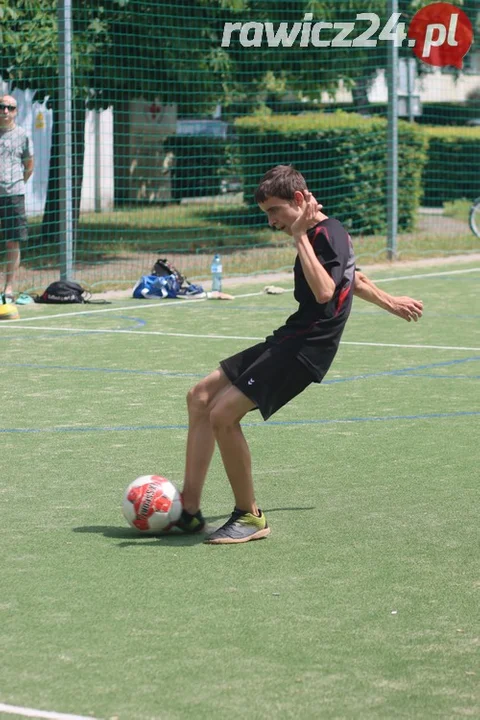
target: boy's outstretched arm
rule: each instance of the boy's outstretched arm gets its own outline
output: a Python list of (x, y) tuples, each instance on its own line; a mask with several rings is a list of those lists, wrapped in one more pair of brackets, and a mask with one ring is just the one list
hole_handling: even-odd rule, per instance
[(360, 271), (356, 270), (355, 275), (354, 294), (364, 300), (373, 303), (395, 315), (408, 321), (414, 320), (416, 323), (423, 313), (423, 302), (406, 296), (393, 296), (377, 287), (365, 274)]

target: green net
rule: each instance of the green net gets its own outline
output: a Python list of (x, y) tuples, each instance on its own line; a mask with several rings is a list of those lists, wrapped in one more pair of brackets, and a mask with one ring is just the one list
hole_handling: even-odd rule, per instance
[[(288, 238), (270, 229), (252, 197), (262, 174), (275, 164), (295, 164), (324, 208), (349, 228), (360, 263), (386, 260), (392, 207), (388, 191), (393, 158), (398, 157), (397, 219), (394, 257), (400, 259), (478, 251), (478, 240), (469, 225), (470, 208), (480, 192), (480, 53), (474, 40), (460, 67), (431, 65), (412, 51), (407, 35), (417, 12), (432, 3), (398, 0), (398, 16), (392, 19), (391, 10), (397, 3), (371, 0), (367, 13), (361, 0), (276, 0), (189, 0), (141, 2), (137, 0), (74, 1), (72, 5), (46, 0), (0, 0), (2, 43), (0, 52), (3, 92), (13, 96), (19, 106), (16, 121), (32, 136), (36, 168), (25, 189), (28, 237), (21, 240), (21, 265), (15, 277), (15, 292), (38, 290), (65, 273), (92, 290), (129, 288), (161, 256), (170, 258), (191, 280), (208, 280), (211, 257), (220, 252), (226, 277), (291, 269), (294, 251)], [(62, 111), (65, 60), (59, 50), (68, 44), (68, 26), (58, 21), (72, 12), (71, 103), (71, 161), (64, 176), (69, 112)], [(398, 108), (397, 157), (389, 133), (389, 83), (394, 73)], [(456, 3), (478, 34), (480, 14), (475, 0)], [(465, 27), (445, 25), (444, 45), (461, 41)], [(2, 262), (8, 270), (10, 231), (3, 220)], [(397, 32), (398, 59), (393, 67), (389, 54)], [(429, 39), (433, 50), (441, 44), (441, 27)], [(65, 208), (65, 183), (71, 196), (71, 207)], [(65, 264), (66, 242), (72, 265)]]

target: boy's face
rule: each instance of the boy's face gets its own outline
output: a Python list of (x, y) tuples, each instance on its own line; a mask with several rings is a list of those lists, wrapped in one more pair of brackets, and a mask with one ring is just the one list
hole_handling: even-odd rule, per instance
[(303, 193), (296, 191), (293, 200), (282, 199), (274, 196), (266, 199), (263, 203), (259, 203), (260, 209), (267, 215), (267, 219), (270, 226), (286, 233), (292, 237), (291, 226), (301, 213), (304, 200)]

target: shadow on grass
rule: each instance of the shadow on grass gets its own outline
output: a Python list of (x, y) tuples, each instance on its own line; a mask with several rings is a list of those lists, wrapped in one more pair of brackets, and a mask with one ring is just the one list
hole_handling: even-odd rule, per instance
[(160, 544), (175, 547), (180, 545), (189, 546), (202, 543), (204, 538), (204, 533), (189, 535), (179, 532), (164, 533), (164, 535), (142, 534), (132, 528), (126, 527), (104, 526), (82, 526), (73, 528), (73, 532), (82, 533), (100, 534), (105, 537), (125, 541), (117, 544), (119, 548), (134, 546), (156, 545)]
[[(202, 543), (205, 537), (205, 533), (201, 533), (189, 535), (178, 531), (174, 531), (160, 535), (141, 534), (133, 528), (126, 527), (108, 526), (101, 525), (97, 526), (83, 526), (72, 528), (73, 532), (80, 533), (100, 534), (105, 537), (125, 541), (118, 544), (119, 548), (135, 546), (156, 545), (162, 545), (174, 547), (183, 546), (190, 546)], [(265, 512), (269, 514), (277, 512), (314, 510), (316, 506), (298, 506), (293, 507), (266, 508)], [(220, 515), (206, 517), (207, 524), (225, 521), (229, 515)], [(208, 527), (208, 531), (212, 531), (213, 528)]]

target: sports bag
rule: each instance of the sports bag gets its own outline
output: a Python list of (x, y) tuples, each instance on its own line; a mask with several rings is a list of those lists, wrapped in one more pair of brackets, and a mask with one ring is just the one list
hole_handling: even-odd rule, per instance
[(180, 287), (176, 278), (173, 274), (160, 277), (155, 274), (142, 276), (133, 289), (133, 297), (138, 299), (155, 297), (166, 298), (168, 297), (173, 298), (177, 297)]
[(59, 304), (68, 303), (85, 303), (90, 294), (76, 282), (65, 280), (52, 282), (41, 295), (38, 295), (34, 298), (36, 303), (55, 303)]
[(91, 293), (86, 290), (75, 281), (61, 280), (50, 284), (42, 294), (34, 297), (36, 303), (64, 304), (71, 303), (111, 304), (109, 301), (103, 299), (95, 300), (91, 300)]
[(195, 299), (200, 299), (206, 297), (205, 293), (202, 286), (191, 283), (176, 267), (165, 258), (159, 258), (154, 264), (150, 275), (143, 275), (133, 288), (133, 297), (138, 299), (145, 298), (153, 298), (157, 297), (164, 298)]

